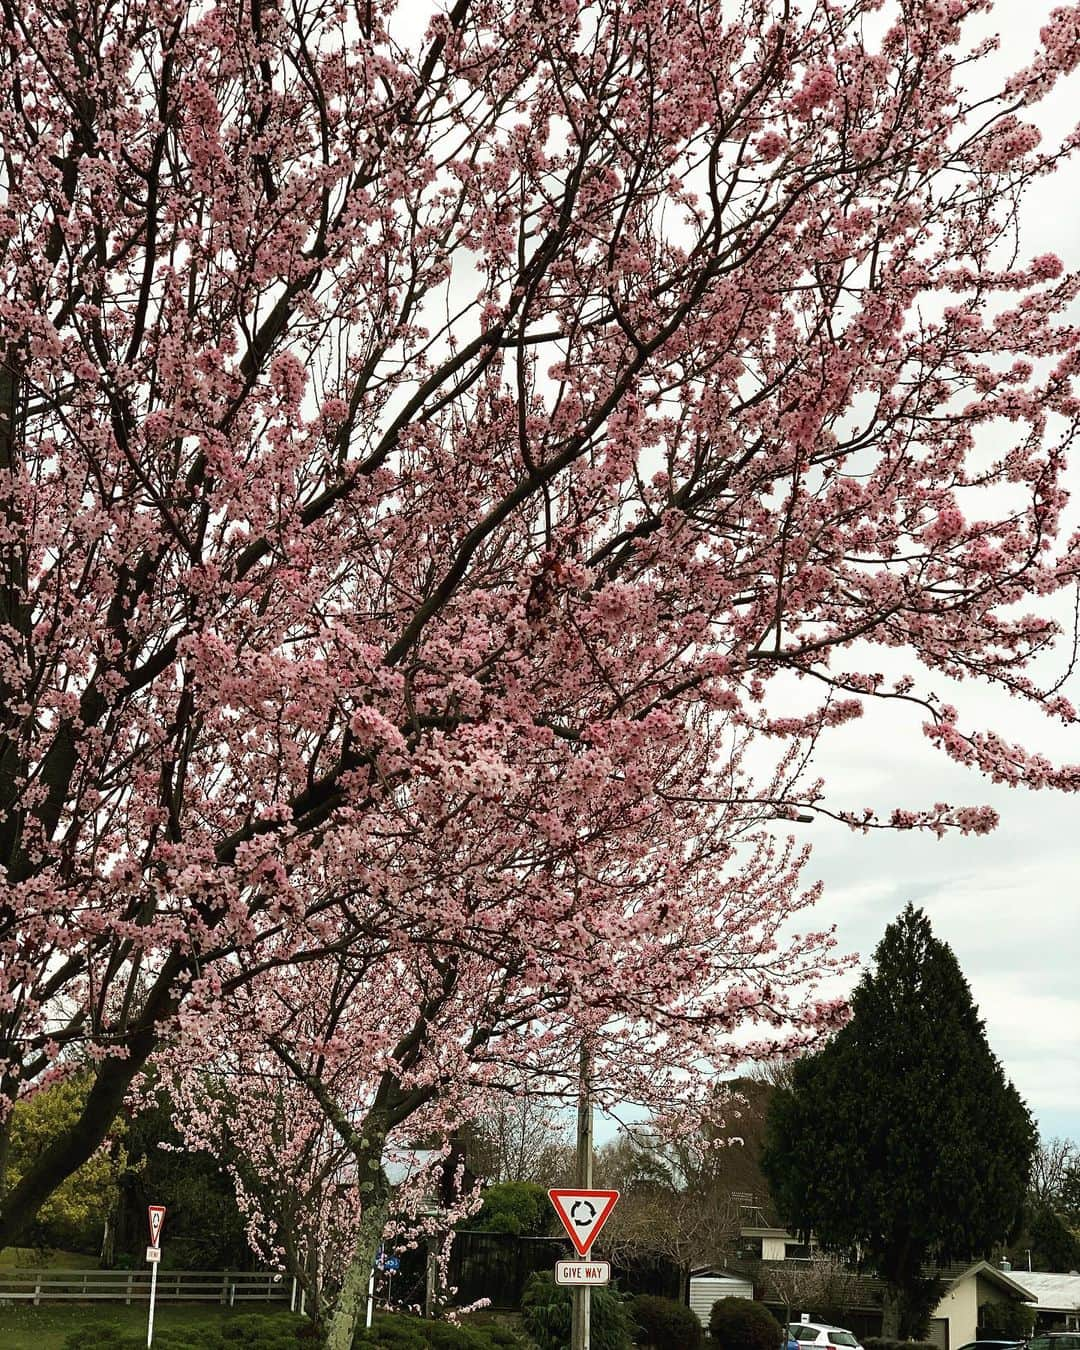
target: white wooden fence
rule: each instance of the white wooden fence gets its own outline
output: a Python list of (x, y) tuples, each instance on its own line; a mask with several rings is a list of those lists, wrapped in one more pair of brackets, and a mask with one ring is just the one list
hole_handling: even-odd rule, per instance
[[(150, 1286), (150, 1269), (124, 1270), (98, 1270), (24, 1269), (0, 1269), (0, 1304), (14, 1300), (29, 1300), (36, 1304), (59, 1301), (148, 1301)], [(297, 1294), (295, 1281), (274, 1272), (214, 1272), (159, 1269), (157, 1284), (157, 1301), (214, 1302), (230, 1306), (243, 1302), (288, 1302), (295, 1307)]]

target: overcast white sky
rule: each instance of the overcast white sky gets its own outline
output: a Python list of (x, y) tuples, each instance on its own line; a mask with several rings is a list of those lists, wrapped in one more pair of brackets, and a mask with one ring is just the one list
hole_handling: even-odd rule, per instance
[[(865, 837), (822, 819), (806, 831), (815, 848), (807, 877), (823, 879), (826, 892), (813, 918), (816, 926), (836, 923), (840, 948), (869, 958), (884, 929), (910, 899), (928, 911), (937, 934), (952, 945), (985, 1018), (990, 1042), (1047, 1135), (1080, 1136), (1080, 948), (1075, 899), (1080, 858), (1080, 802), (1074, 797), (1000, 790), (938, 756), (920, 734), (920, 721), (888, 705), (833, 733), (813, 766), (828, 782), (832, 806), (921, 807), (937, 801), (992, 804), (1002, 821), (991, 837), (937, 839), (927, 834), (877, 832)], [(1080, 268), (1080, 160), (1029, 192), (1022, 223), (1022, 255), (1056, 252), (1070, 268)], [(952, 696), (939, 678), (928, 686), (960, 706), (966, 718), (1067, 762), (1080, 763), (1080, 731), (1068, 735), (1010, 700), (966, 688)], [(969, 26), (972, 41), (992, 31), (1001, 35), (1001, 50), (979, 68), (980, 92), (989, 93), (1032, 58), (1041, 28), (1058, 0), (997, 0), (992, 13)], [(1057, 143), (1080, 118), (1079, 70), (1029, 115), (1042, 127), (1046, 141)], [(435, 4), (430, 0), (403, 0), (394, 26), (407, 43), (417, 41)], [(1075, 468), (1075, 494), (1080, 502), (1080, 462)], [(1063, 690), (1080, 704), (1080, 686)], [(612, 1127), (598, 1124), (601, 1137)]]
[[(838, 732), (815, 764), (845, 805), (925, 805), (937, 800), (991, 803), (1002, 821), (990, 837), (966, 838), (879, 832), (862, 837), (820, 820), (809, 832), (815, 847), (810, 872), (826, 883), (817, 918), (837, 923), (841, 947), (869, 958), (885, 927), (909, 900), (927, 910), (937, 934), (952, 945), (987, 1023), (990, 1042), (1046, 1134), (1080, 1138), (1080, 936), (1076, 900), (1080, 867), (1080, 802), (1073, 796), (998, 789), (934, 754), (920, 735), (918, 722), (879, 707)], [(1030, 193), (1023, 220), (1022, 249), (1025, 258), (1053, 250), (1072, 268), (1080, 267), (1080, 162)], [(1044, 724), (1012, 700), (977, 693), (967, 686), (955, 701), (1010, 738), (1044, 750), (1057, 761), (1080, 762), (1080, 736)], [(1001, 72), (1025, 65), (1053, 5), (1049, 0), (1000, 0), (980, 28), (1000, 33), (1003, 46), (994, 63)], [(1078, 71), (1034, 114), (1048, 140), (1061, 139), (1080, 117), (1080, 75)], [(1080, 464), (1076, 464), (1074, 492), (1080, 498)]]

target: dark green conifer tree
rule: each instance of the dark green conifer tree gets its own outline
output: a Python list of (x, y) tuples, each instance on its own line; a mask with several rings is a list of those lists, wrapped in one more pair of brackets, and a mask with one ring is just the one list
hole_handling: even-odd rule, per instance
[(773, 1094), (762, 1164), (781, 1215), (801, 1233), (813, 1231), (822, 1247), (843, 1253), (858, 1248), (865, 1262), (885, 1280), (889, 1289), (883, 1335), (921, 1336), (941, 1289), (927, 1267), (985, 1254), (1009, 1236), (1020, 1220), (1037, 1135), (1027, 1108), (988, 1045), (983, 1023), (951, 947), (935, 938), (926, 915), (910, 905), (887, 930), (875, 953), (876, 968), (863, 976), (852, 998), (852, 1019), (821, 1052), (794, 1065), (791, 1086)]

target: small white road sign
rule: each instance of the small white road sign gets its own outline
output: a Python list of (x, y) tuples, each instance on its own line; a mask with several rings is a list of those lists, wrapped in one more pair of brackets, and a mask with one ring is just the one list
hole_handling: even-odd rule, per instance
[(618, 1190), (564, 1189), (551, 1189), (547, 1193), (564, 1227), (580, 1256), (587, 1257), (590, 1249), (610, 1215), (619, 1197)]
[(146, 1249), (146, 1261), (150, 1263), (159, 1263), (161, 1259), (161, 1247), (149, 1246)]
[(610, 1279), (610, 1264), (605, 1261), (589, 1261), (563, 1260), (556, 1263), (555, 1270), (555, 1280), (558, 1285), (580, 1286), (607, 1285)]

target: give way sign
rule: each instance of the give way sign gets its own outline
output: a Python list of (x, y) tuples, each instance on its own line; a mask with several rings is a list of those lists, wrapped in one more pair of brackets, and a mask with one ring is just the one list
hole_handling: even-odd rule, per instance
[(618, 1190), (566, 1189), (550, 1189), (548, 1195), (564, 1227), (574, 1244), (580, 1256), (585, 1257), (611, 1213), (619, 1197)]
[(150, 1246), (159, 1249), (161, 1236), (166, 1210), (165, 1206), (151, 1205), (148, 1208), (148, 1220), (150, 1235)]

